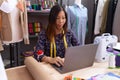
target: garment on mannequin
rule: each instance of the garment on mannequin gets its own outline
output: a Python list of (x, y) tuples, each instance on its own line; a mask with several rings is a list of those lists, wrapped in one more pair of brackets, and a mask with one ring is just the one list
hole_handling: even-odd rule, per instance
[[(5, 43), (6, 44), (19, 42), (23, 40), (22, 32), (22, 28), (21, 27), (19, 17), (20, 19), (20, 14), (19, 10), (16, 6), (18, 1), (17, 0), (13, 0), (15, 1), (11, 0), (13, 1), (13, 3), (12, 5), (14, 6), (13, 11), (9, 12), (8, 14), (8, 18), (10, 22), (11, 32), (11, 37), (12, 37), (10, 41), (7, 41), (4, 37), (3, 39), (3, 43)], [(3, 30), (5, 31), (5, 27)], [(8, 33), (7, 35), (9, 35)], [(9, 3), (9, 0), (8, 1)]]
[[(88, 17), (87, 13), (88, 14), (87, 8), (83, 5), (80, 3), (77, 3), (78, 0), (76, 0), (74, 4), (73, 5), (68, 7), (67, 9), (68, 19), (68, 28), (72, 29), (72, 30), (76, 36), (80, 44), (83, 45), (85, 44), (86, 28), (88, 27), (86, 27), (87, 25)], [(79, 1), (81, 2), (81, 0)]]
[(81, 0), (75, 0), (75, 4), (76, 4), (81, 8), (82, 7), (81, 2)]
[[(7, 14), (4, 10), (3, 12), (2, 9), (0, 9), (2, 12), (2, 23), (1, 38), (3, 43), (6, 44), (14, 43), (22, 41), (24, 37), (25, 42), (23, 43), (28, 44), (29, 44), (29, 43), (28, 28), (26, 23), (27, 17), (25, 16), (26, 14), (22, 12), (22, 13), (21, 15), (21, 10), (15, 5), (17, 5), (19, 0), (7, 0), (8, 4), (10, 2), (10, 4), (7, 6), (12, 5), (12, 8), (14, 10), (10, 10)], [(24, 2), (23, 4), (26, 2), (22, 1)], [(2, 3), (0, 6), (1, 7)], [(3, 5), (6, 6), (8, 5)], [(4, 6), (3, 8), (5, 8)], [(4, 0), (3, 1), (4, 3)], [(21, 21), (22, 20), (24, 21)], [(12, 2), (12, 4), (11, 3)]]

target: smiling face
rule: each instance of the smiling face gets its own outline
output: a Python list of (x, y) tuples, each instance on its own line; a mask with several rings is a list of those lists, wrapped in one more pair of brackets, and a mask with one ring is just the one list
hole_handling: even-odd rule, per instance
[(56, 20), (56, 29), (60, 31), (62, 30), (64, 25), (66, 21), (66, 17), (64, 11), (63, 10), (59, 12), (57, 17)]
[(48, 25), (46, 30), (46, 34), (49, 40), (52, 41), (53, 37), (57, 34), (59, 34), (64, 31), (65, 34), (67, 31), (67, 24), (68, 20), (66, 11), (65, 10), (62, 6), (58, 5), (54, 5), (51, 9), (49, 15), (48, 21)]

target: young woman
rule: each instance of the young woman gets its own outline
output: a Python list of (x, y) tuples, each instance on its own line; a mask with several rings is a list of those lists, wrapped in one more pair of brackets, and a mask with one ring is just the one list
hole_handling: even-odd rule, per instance
[[(38, 41), (34, 52), (34, 57), (39, 61), (47, 62), (52, 64), (56, 64), (57, 66), (61, 66), (62, 64), (62, 67), (64, 62), (62, 58), (64, 58), (65, 53), (65, 49), (68, 47), (72, 46), (76, 46), (79, 45), (79, 44), (76, 38), (73, 33), (69, 30), (67, 28), (67, 15), (63, 7), (59, 5), (56, 5), (52, 7), (50, 12), (49, 17), (48, 25), (46, 30), (42, 30), (39, 35), (38, 37)], [(40, 51), (41, 49), (43, 52), (42, 54), (38, 54)]]

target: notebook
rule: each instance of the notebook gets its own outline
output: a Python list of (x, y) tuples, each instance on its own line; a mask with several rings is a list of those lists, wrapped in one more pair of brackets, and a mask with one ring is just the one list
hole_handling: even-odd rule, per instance
[(98, 46), (98, 44), (88, 44), (86, 45), (80, 46), (68, 47), (66, 50), (65, 57), (64, 66), (63, 67), (59, 67), (59, 68), (53, 65), (54, 68), (61, 73), (65, 73), (76, 70), (92, 66), (94, 62), (97, 48)]

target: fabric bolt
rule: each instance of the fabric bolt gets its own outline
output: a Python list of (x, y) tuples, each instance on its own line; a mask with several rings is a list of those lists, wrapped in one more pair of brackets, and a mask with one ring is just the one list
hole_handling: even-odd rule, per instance
[(84, 45), (85, 43), (86, 29), (88, 18), (87, 12), (87, 8), (81, 4), (82, 5), (73, 4), (75, 5), (70, 6), (69, 5), (67, 9), (68, 19), (68, 28), (72, 30), (77, 37), (77, 38), (81, 45)]
[[(44, 55), (49, 56), (50, 56), (50, 43), (47, 38), (44, 30), (42, 30), (39, 35), (38, 38), (39, 41), (37, 42), (36, 49), (34, 52), (34, 55), (36, 59), (37, 59), (37, 58), (39, 55), (37, 53), (38, 50), (43, 50), (44, 54)], [(64, 35), (60, 34), (57, 34), (55, 37), (56, 51), (56, 56), (58, 56), (62, 58), (63, 58), (65, 54), (63, 53), (65, 53), (65, 49), (64, 42), (62, 36)], [(79, 45), (79, 44), (75, 36), (72, 31), (68, 30), (68, 31), (65, 36), (66, 38), (66, 40), (69, 48), (71, 46), (75, 46)], [(40, 57), (40, 61), (43, 56), (42, 54)]]

